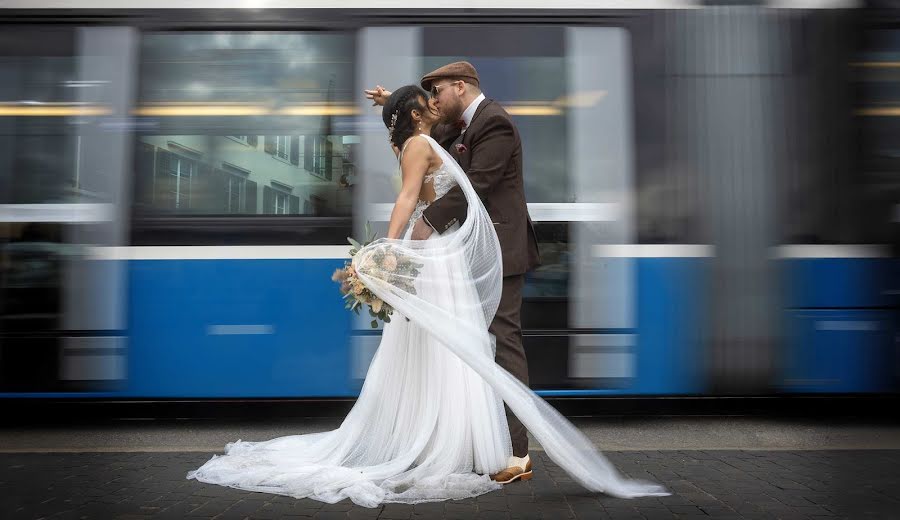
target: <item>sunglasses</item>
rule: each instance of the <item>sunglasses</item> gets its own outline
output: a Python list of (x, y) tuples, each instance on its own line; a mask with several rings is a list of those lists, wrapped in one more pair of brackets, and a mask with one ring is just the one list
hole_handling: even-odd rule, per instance
[(461, 80), (457, 80), (455, 81), (451, 81), (451, 82), (440, 85), (433, 85), (431, 89), (431, 95), (436, 98), (439, 94), (440, 90), (441, 89), (450, 85), (461, 82)]

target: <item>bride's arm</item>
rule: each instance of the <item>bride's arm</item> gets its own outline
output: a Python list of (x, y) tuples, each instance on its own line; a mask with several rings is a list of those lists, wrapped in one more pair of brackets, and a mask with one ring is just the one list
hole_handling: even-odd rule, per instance
[(416, 206), (425, 175), (428, 170), (430, 162), (430, 156), (433, 152), (431, 146), (425, 139), (414, 139), (408, 142), (403, 152), (401, 163), (402, 186), (392, 211), (388, 228), (387, 238), (393, 239), (400, 238)]

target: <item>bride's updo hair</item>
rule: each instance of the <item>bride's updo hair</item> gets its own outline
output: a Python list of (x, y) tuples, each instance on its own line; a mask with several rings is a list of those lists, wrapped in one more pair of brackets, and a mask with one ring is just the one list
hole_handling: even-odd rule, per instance
[(429, 94), (417, 85), (408, 85), (399, 88), (391, 94), (383, 108), (382, 114), (384, 123), (389, 131), (389, 139), (391, 143), (401, 149), (406, 140), (414, 134), (416, 126), (411, 113), (414, 109), (423, 112), (428, 109), (419, 101), (420, 96), (427, 101)]

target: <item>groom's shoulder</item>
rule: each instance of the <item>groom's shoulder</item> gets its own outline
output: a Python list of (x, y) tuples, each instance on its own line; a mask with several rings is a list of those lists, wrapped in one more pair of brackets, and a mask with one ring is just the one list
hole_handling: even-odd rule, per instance
[(511, 119), (508, 113), (502, 105), (498, 102), (492, 99), (485, 100), (484, 115), (506, 117), (504, 118)]
[(511, 128), (515, 129), (515, 125), (511, 117), (501, 104), (488, 98), (484, 104), (483, 108), (477, 117), (480, 123), (481, 131), (489, 131), (501, 128)]
[(484, 108), (478, 118), (482, 120), (485, 123), (507, 123), (511, 125), (513, 124), (512, 119), (504, 107), (499, 103), (490, 98), (484, 101)]

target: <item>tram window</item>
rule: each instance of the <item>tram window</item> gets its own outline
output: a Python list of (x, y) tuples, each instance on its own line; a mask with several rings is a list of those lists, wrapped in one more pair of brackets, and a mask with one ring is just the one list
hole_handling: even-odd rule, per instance
[(481, 27), (440, 26), (423, 28), (423, 72), (428, 72), (453, 61), (466, 60), (472, 63), (478, 71), (485, 96), (499, 102), (511, 115), (522, 139), (526, 198), (530, 202), (560, 203), (573, 201), (568, 170), (567, 123), (566, 113), (567, 67), (564, 27), (543, 27), (501, 26)]
[[(632, 148), (629, 119), (631, 111), (629, 85), (623, 78), (631, 76), (632, 57), (625, 32), (620, 27), (593, 27), (587, 34), (562, 25), (492, 26), (427, 26), (422, 29), (423, 54), (422, 73), (454, 61), (467, 60), (477, 68), (485, 96), (499, 102), (513, 118), (522, 140), (525, 195), (531, 208), (543, 264), (528, 275), (523, 293), (527, 299), (557, 300), (564, 308), (576, 268), (572, 255), (590, 239), (582, 231), (591, 226), (589, 205), (614, 207), (629, 197), (632, 180), (630, 158), (624, 151)], [(615, 234), (628, 227), (623, 220), (602, 223), (603, 228)], [(611, 43), (613, 48), (600, 52), (586, 41)], [(603, 70), (596, 78), (592, 71)]]
[(807, 22), (808, 42), (802, 46), (796, 77), (788, 84), (799, 88), (785, 111), (785, 130), (775, 144), (790, 160), (777, 179), (780, 241), (789, 244), (877, 244), (890, 242), (894, 207), (900, 199), (900, 142), (897, 138), (900, 123), (894, 109), (900, 99), (900, 77), (897, 73), (895, 56), (900, 49), (900, 31), (884, 26), (869, 28), (843, 18), (818, 18)]
[(139, 117), (135, 171), (136, 212), (137, 216), (216, 216), (259, 215), (341, 217), (351, 216), (355, 171), (353, 147), (360, 142), (354, 131), (354, 35), (347, 33), (204, 32), (200, 33), (148, 33), (142, 39), (139, 100), (136, 112)]
[[(78, 88), (69, 88), (77, 78), (78, 60), (75, 30), (43, 27), (1, 27), (0, 32), (0, 96), (3, 100), (0, 115), (0, 204), (42, 205), (102, 201), (102, 195), (85, 189), (79, 182), (77, 154), (77, 127), (72, 124), (80, 109)], [(63, 222), (17, 222), (13, 221), (0, 224), (0, 319), (0, 329), (7, 331), (52, 330), (58, 327), (62, 294), (61, 277), (66, 250)], [(0, 337), (0, 357), (10, 356), (11, 340)], [(0, 370), (0, 388), (7, 384), (11, 375)], [(9, 367), (22, 367), (14, 361)]]
[(96, 202), (96, 195), (82, 191), (79, 185), (77, 162), (78, 144), (77, 127), (72, 124), (80, 109), (77, 84), (78, 61), (75, 31), (70, 29), (11, 27), (5, 27), (0, 30), (0, 98), (4, 99), (0, 121), (0, 203), (24, 204), (74, 202)]
[(840, 223), (853, 219), (853, 239), (865, 243), (876, 243), (897, 242), (896, 224), (900, 218), (900, 140), (900, 119), (894, 109), (900, 101), (900, 78), (896, 66), (896, 57), (900, 49), (900, 29), (879, 27), (865, 31), (861, 46), (853, 60), (852, 65), (857, 88), (856, 113), (855, 123), (858, 130), (859, 142), (853, 181), (858, 201), (856, 205), (844, 204), (846, 210), (839, 215)]
[[(571, 192), (573, 172), (569, 171), (568, 124), (565, 104), (568, 85), (567, 59), (565, 45), (565, 28), (560, 26), (497, 26), (483, 27), (461, 26), (435, 26), (423, 28), (423, 46), (422, 73), (428, 72), (453, 61), (467, 60), (477, 68), (485, 97), (498, 101), (509, 113), (519, 130), (523, 151), (523, 168), (526, 196), (528, 203), (573, 203), (577, 197)], [(524, 293), (527, 298), (565, 297), (568, 293), (569, 273), (569, 247), (565, 222), (547, 223), (536, 222), (535, 226), (543, 265), (529, 274)]]

